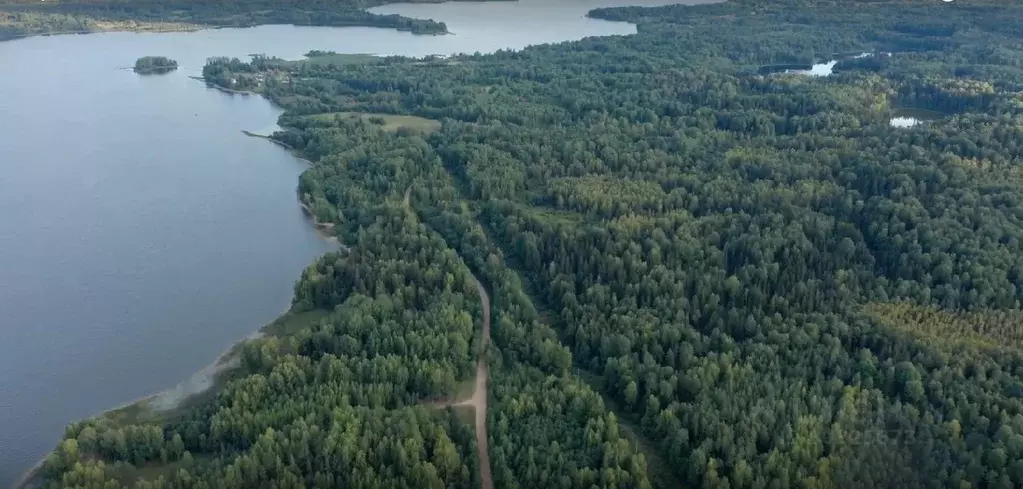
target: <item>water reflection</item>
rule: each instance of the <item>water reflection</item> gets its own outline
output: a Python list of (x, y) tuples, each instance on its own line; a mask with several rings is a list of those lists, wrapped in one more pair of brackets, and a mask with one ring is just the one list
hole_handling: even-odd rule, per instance
[(826, 62), (809, 65), (794, 65), (790, 64), (774, 65), (768, 65), (761, 67), (760, 72), (764, 74), (780, 73), (802, 75), (818, 77), (826, 77), (832, 75), (837, 64), (842, 60), (860, 59), (877, 55), (886, 56), (891, 56), (891, 53), (885, 52), (876, 54), (872, 52), (861, 52), (842, 55), (835, 55), (835, 58)]
[(838, 60), (833, 60), (826, 63), (813, 64), (809, 70), (789, 69), (785, 70), (785, 74), (796, 74), (820, 77), (830, 76), (833, 72), (833, 68), (838, 62)]
[(922, 121), (913, 117), (893, 117), (890, 121), (890, 126), (898, 128), (905, 128), (912, 127), (917, 125), (922, 124)]

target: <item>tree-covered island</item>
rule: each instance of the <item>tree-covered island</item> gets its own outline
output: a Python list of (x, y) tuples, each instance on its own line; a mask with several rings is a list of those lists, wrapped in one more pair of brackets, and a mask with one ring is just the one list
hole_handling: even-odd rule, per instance
[(146, 56), (137, 59), (133, 67), (133, 71), (140, 74), (154, 74), (165, 73), (176, 70), (178, 67), (177, 61), (163, 56)]

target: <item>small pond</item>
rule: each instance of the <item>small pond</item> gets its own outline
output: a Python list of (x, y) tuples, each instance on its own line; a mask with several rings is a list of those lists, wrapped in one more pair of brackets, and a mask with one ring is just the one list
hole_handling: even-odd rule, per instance
[(907, 128), (917, 126), (929, 121), (937, 120), (943, 117), (941, 113), (929, 110), (909, 108), (897, 108), (893, 116), (890, 121), (890, 126), (897, 128)]
[[(833, 74), (835, 66), (842, 60), (859, 59), (874, 56), (876, 53), (868, 52), (861, 52), (857, 53), (837, 54), (830, 61), (808, 65), (804, 64), (788, 64), (766, 65), (759, 69), (761, 74), (774, 74), (778, 73), (789, 74), (795, 74), (819, 77), (825, 77)], [(892, 54), (886, 52), (881, 54), (887, 56)]]

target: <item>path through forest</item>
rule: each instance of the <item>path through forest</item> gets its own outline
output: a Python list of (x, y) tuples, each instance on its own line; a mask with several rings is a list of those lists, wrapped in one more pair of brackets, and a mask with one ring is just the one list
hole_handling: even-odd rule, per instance
[(489, 372), (485, 357), (486, 348), (490, 340), (490, 300), (487, 292), (479, 280), (472, 274), (481, 301), (483, 310), (483, 328), (481, 345), (478, 355), (476, 379), (473, 395), (468, 399), (452, 405), (456, 406), (471, 406), (475, 413), (475, 426), (477, 438), (477, 447), (481, 476), (481, 489), (493, 489), (493, 483), (489, 456), (487, 432), (486, 428)]
[[(483, 320), (483, 326), (480, 346), (478, 354), (475, 385), (473, 393), (469, 399), (434, 405), (439, 408), (452, 407), (470, 407), (474, 409), (475, 428), (477, 439), (477, 447), (482, 489), (494, 489), (489, 453), (488, 439), (486, 425), (487, 415), (489, 371), (485, 356), (490, 340), (491, 308), (489, 295), (479, 279), (470, 270), (470, 275), (475, 285), (481, 301)], [(403, 204), (406, 210), (412, 211), (410, 203), (412, 186), (410, 185), (404, 193)]]

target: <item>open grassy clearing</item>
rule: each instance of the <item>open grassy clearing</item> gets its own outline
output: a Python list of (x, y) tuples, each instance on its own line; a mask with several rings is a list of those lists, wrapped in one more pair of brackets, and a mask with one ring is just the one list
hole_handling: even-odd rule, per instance
[(473, 394), (475, 388), (476, 378), (475, 374), (470, 377), (458, 383), (455, 390), (454, 397), (458, 400), (462, 400), (470, 398)]
[(955, 346), (988, 349), (1023, 349), (1023, 310), (996, 310), (952, 311), (930, 306), (921, 306), (907, 302), (868, 303), (863, 309), (866, 314), (897, 330), (911, 334), (931, 344), (943, 349)]
[(416, 116), (357, 112), (332, 112), (327, 113), (308, 115), (307, 117), (322, 121), (362, 119), (380, 126), (384, 131), (393, 132), (404, 129), (425, 133), (435, 132), (441, 128), (442, 123), (436, 120)]
[(331, 311), (323, 309), (315, 309), (315, 310), (299, 312), (287, 312), (274, 321), (264, 326), (261, 330), (265, 335), (278, 337), (290, 335), (314, 325), (323, 319), (330, 315)]
[(141, 400), (132, 404), (103, 413), (101, 417), (111, 422), (116, 426), (125, 426), (135, 424), (143, 424), (163, 422), (164, 418), (161, 414), (154, 412), (148, 405), (147, 400)]
[(132, 486), (141, 481), (155, 481), (162, 477), (168, 479), (179, 470), (184, 469), (188, 469), (197, 464), (205, 461), (205, 459), (211, 459), (212, 455), (202, 454), (196, 455), (192, 454), (189, 458), (176, 461), (164, 464), (149, 464), (139, 467), (130, 465), (126, 465), (117, 470), (116, 477), (119, 482), (128, 486)]
[(459, 421), (469, 426), (473, 426), (475, 421), (475, 407), (468, 405), (462, 405), (458, 406), (454, 406), (450, 407), (454, 412)]
[(341, 65), (362, 64), (379, 63), (383, 61), (382, 57), (377, 56), (370, 54), (355, 54), (329, 53), (320, 55), (308, 56), (304, 59), (285, 62), (285, 67), (299, 67), (302, 65), (321, 66), (330, 65)]

